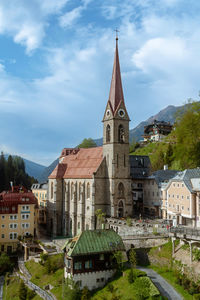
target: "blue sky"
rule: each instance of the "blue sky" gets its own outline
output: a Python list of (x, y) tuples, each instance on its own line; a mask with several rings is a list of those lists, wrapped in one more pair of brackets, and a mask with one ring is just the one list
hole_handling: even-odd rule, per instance
[(57, 158), (64, 147), (74, 147), (86, 137), (98, 138), (102, 136), (102, 120), (105, 107), (108, 99), (115, 45), (115, 28), (119, 28), (119, 51), (123, 85), (126, 105), (131, 119), (130, 128), (135, 127), (140, 122), (153, 115), (168, 105), (182, 105), (189, 98), (197, 99), (200, 88), (200, 2), (195, 0), (62, 0), (1, 0), (0, 5), (0, 149), (7, 153), (17, 154), (34, 161), (47, 165)]

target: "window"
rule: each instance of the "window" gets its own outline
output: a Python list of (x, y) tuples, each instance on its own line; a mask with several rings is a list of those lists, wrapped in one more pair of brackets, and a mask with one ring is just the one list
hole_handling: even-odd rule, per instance
[(90, 198), (90, 185), (91, 184), (87, 183), (87, 198)]
[(184, 210), (184, 206), (182, 206), (181, 209)]
[(120, 143), (124, 143), (125, 141), (124, 129), (123, 125), (119, 125), (118, 130), (118, 142)]
[(177, 184), (177, 187), (179, 187), (179, 184)]
[(106, 128), (106, 142), (110, 142), (110, 125), (108, 124)]
[(104, 282), (104, 278), (101, 278), (101, 282)]
[(72, 181), (71, 186), (71, 199), (73, 199), (74, 193), (74, 183)]
[(99, 256), (99, 260), (104, 260), (104, 254), (100, 254)]
[(22, 198), (22, 201), (25, 201), (25, 198)]
[(78, 222), (78, 229), (80, 229), (80, 222)]
[(53, 181), (51, 184), (51, 199), (53, 199)]
[(10, 220), (14, 219), (13, 218), (13, 215), (10, 215)]
[(10, 239), (17, 239), (17, 233), (10, 233), (9, 236)]
[(184, 184), (182, 182), (182, 187), (184, 187)]
[(188, 211), (190, 211), (190, 208), (188, 208)]
[(5, 234), (1, 234), (1, 238), (5, 238)]
[(26, 206), (26, 210), (29, 210), (29, 206)]
[(184, 199), (184, 196), (182, 194), (182, 199)]
[(15, 223), (11, 223), (10, 225), (9, 223), (9, 228), (12, 229), (14, 228), (15, 230), (17, 228), (17, 224)]
[(91, 269), (92, 267), (92, 260), (88, 260), (90, 261), (85, 261), (85, 269)]
[(25, 210), (25, 206), (22, 206), (22, 210)]
[(74, 265), (74, 269), (77, 270), (81, 270), (82, 268), (82, 262), (75, 262)]
[(138, 188), (142, 188), (143, 186), (143, 184), (141, 183), (139, 183), (137, 184)]
[(179, 197), (179, 195), (177, 195), (177, 200)]
[(101, 281), (100, 280), (98, 277), (96, 280), (97, 283)]
[(187, 196), (188, 201), (190, 198), (190, 196)]
[(26, 198), (27, 203), (29, 200), (29, 198)]
[(24, 219), (29, 219), (29, 214), (22, 214), (21, 217), (24, 221)]
[(170, 194), (168, 196), (170, 199)]
[(12, 209), (12, 211), (15, 211), (15, 206), (13, 206)]
[(124, 197), (124, 187), (123, 183), (120, 182), (118, 186), (118, 196), (120, 197)]
[(5, 224), (2, 224), (1, 227), (4, 228), (5, 228)]
[(5, 219), (5, 216), (3, 215), (0, 217), (3, 219)]

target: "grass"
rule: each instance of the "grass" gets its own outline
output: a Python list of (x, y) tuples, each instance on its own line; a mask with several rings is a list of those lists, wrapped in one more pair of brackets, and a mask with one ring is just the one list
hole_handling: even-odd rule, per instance
[(193, 298), (193, 296), (188, 293), (183, 287), (178, 284), (175, 283), (176, 279), (175, 275), (172, 273), (174, 272), (165, 268), (160, 267), (152, 265), (149, 267), (152, 268), (154, 270), (164, 278), (176, 289), (178, 293), (182, 295), (184, 299), (188, 300), (192, 300)]
[(155, 256), (161, 257), (162, 258), (166, 258), (170, 260), (171, 260), (172, 254), (172, 244), (171, 240), (169, 241), (165, 244), (160, 247), (154, 247), (150, 249), (149, 254)]
[[(134, 283), (129, 283), (128, 278), (128, 274), (130, 271), (130, 269), (124, 272), (124, 275), (114, 279), (111, 283), (109, 283), (103, 288), (97, 291), (92, 295), (91, 300), (101, 300), (105, 299), (108, 300), (115, 299), (114, 295), (119, 298), (125, 300), (134, 300), (138, 299), (137, 290), (140, 289), (140, 285), (143, 284), (144, 280), (149, 282), (150, 286), (152, 284), (157, 294), (159, 294), (159, 293), (155, 286), (154, 286), (149, 278), (145, 276), (137, 278)], [(111, 290), (110, 286), (111, 284), (112, 288)], [(141, 284), (140, 283), (141, 280)]]
[[(58, 299), (62, 299), (62, 284), (64, 268), (61, 268), (54, 272), (49, 274), (46, 273), (46, 268), (38, 263), (36, 263), (32, 260), (25, 263), (26, 266), (28, 270), (32, 276), (31, 281), (40, 287), (44, 289), (44, 286), (50, 284), (54, 287), (51, 291)], [(49, 258), (53, 261), (60, 258), (60, 254), (51, 257)]]
[[(13, 277), (9, 278), (9, 283), (8, 285), (4, 284), (3, 293), (3, 300), (11, 299), (14, 300), (19, 300), (18, 292), (19, 288), (20, 280), (18, 277)], [(35, 300), (38, 300), (43, 299), (38, 295), (31, 299)]]

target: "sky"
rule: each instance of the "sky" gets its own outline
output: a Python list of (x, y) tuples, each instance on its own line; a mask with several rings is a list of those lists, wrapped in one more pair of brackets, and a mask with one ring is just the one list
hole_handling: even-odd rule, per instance
[(115, 28), (119, 29), (119, 52), (123, 87), (126, 106), (131, 119), (130, 128), (134, 128), (142, 121), (157, 113), (168, 105), (183, 105), (189, 98), (198, 99), (200, 86), (200, 1), (193, 0), (57, 0), (0, 0), (0, 150), (14, 155), (20, 155), (25, 158), (44, 165), (48, 165), (58, 157), (64, 147), (75, 147), (85, 138), (98, 138), (102, 136), (102, 119), (108, 98), (111, 78), (115, 47)]

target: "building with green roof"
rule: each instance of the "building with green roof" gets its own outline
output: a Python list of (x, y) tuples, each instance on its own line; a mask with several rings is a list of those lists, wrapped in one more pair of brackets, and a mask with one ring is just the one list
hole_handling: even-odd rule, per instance
[(87, 286), (90, 290), (101, 287), (105, 284), (107, 280), (111, 278), (114, 274), (116, 270), (116, 262), (114, 258), (113, 254), (119, 251), (125, 252), (125, 247), (121, 238), (115, 231), (107, 229), (100, 230), (87, 230), (83, 232), (78, 236), (71, 239), (68, 239), (63, 247), (65, 254), (65, 267), (64, 274), (65, 278), (71, 277), (74, 281), (79, 284), (80, 288)]

